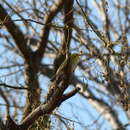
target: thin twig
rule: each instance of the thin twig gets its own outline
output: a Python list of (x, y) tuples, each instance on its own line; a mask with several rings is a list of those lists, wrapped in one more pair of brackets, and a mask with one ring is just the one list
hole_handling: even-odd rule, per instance
[(22, 87), (18, 87), (9, 85), (4, 83), (0, 83), (0, 86), (6, 87), (6, 88), (19, 89), (28, 90), (28, 88)]

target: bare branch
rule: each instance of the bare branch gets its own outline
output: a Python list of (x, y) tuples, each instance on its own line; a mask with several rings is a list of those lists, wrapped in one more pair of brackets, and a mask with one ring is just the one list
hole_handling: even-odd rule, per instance
[(0, 83), (0, 86), (7, 87), (5, 88), (10, 88), (20, 90), (29, 90), (29, 88), (21, 87), (22, 86), (18, 87), (9, 85), (4, 83)]
[(48, 13), (45, 17), (45, 25), (47, 26), (43, 27), (42, 32), (41, 40), (39, 50), (38, 48), (37, 53), (38, 55), (41, 59), (43, 55), (44, 55), (48, 40), (48, 38), (51, 26), (50, 26), (53, 19), (56, 15), (62, 8), (65, 0), (57, 0), (59, 1), (55, 1), (57, 2), (53, 4), (50, 10), (49, 15)]
[(15, 23), (14, 25), (14, 23), (9, 15), (6, 11), (2, 6), (0, 3), (0, 19), (3, 25), (6, 27), (8, 31), (12, 36), (17, 46), (21, 52), (22, 54), (25, 58), (26, 59), (30, 58), (29, 57), (29, 51), (27, 47), (26, 42), (24, 35), (21, 31)]

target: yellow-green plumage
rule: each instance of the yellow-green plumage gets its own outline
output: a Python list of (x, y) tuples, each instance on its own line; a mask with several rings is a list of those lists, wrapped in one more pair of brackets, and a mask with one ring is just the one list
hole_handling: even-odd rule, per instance
[[(71, 54), (69, 61), (69, 67), (68, 65), (69, 69), (68, 67), (70, 73), (73, 73), (77, 66), (80, 59), (80, 54), (76, 53), (72, 53), (74, 54)], [(68, 59), (66, 58), (62, 64), (61, 64), (56, 73), (51, 80), (52, 82), (56, 77), (56, 76), (60, 74), (64, 69), (68, 62), (67, 63)]]

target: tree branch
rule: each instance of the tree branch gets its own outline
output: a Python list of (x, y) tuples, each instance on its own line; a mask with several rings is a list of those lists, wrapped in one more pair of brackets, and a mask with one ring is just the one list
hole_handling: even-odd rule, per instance
[(79, 92), (80, 88), (75, 88), (75, 89), (68, 93), (63, 95), (61, 98), (61, 102), (60, 100), (61, 103), (60, 104), (64, 101), (70, 98), (75, 95), (75, 94)]
[(12, 86), (4, 83), (0, 83), (0, 87), (1, 86), (8, 88), (16, 89), (23, 90), (28, 90), (30, 88), (20, 87)]
[(2, 23), (7, 29), (8, 31), (12, 36), (17, 46), (21, 52), (23, 56), (24, 56), (26, 60), (29, 58), (29, 49), (28, 49), (26, 44), (26, 40), (23, 33), (22, 32), (18, 27), (12, 20), (8, 13), (6, 11), (2, 6), (0, 3), (0, 19)]
[(51, 23), (53, 19), (56, 15), (62, 8), (64, 4), (65, 0), (57, 0), (59, 1), (55, 1), (57, 2), (53, 4), (50, 10), (49, 15), (48, 13), (45, 17), (45, 25), (42, 30), (42, 34), (41, 39), (40, 46), (36, 53), (37, 53), (37, 54), (40, 58), (41, 59), (44, 54), (47, 44), (48, 40), (48, 38), (51, 26)]

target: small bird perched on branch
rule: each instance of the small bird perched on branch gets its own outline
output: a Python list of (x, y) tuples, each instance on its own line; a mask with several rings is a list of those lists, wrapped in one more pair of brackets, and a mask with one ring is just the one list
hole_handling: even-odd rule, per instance
[(70, 55), (67, 59), (67, 56), (66, 58), (63, 62), (59, 67), (57, 71), (53, 77), (52, 77), (51, 81), (54, 81), (58, 75), (61, 75), (59, 74), (63, 73), (64, 70), (67, 66), (67, 70), (68, 69), (70, 74), (73, 73), (77, 66), (79, 62), (81, 54), (75, 53), (71, 54)]

